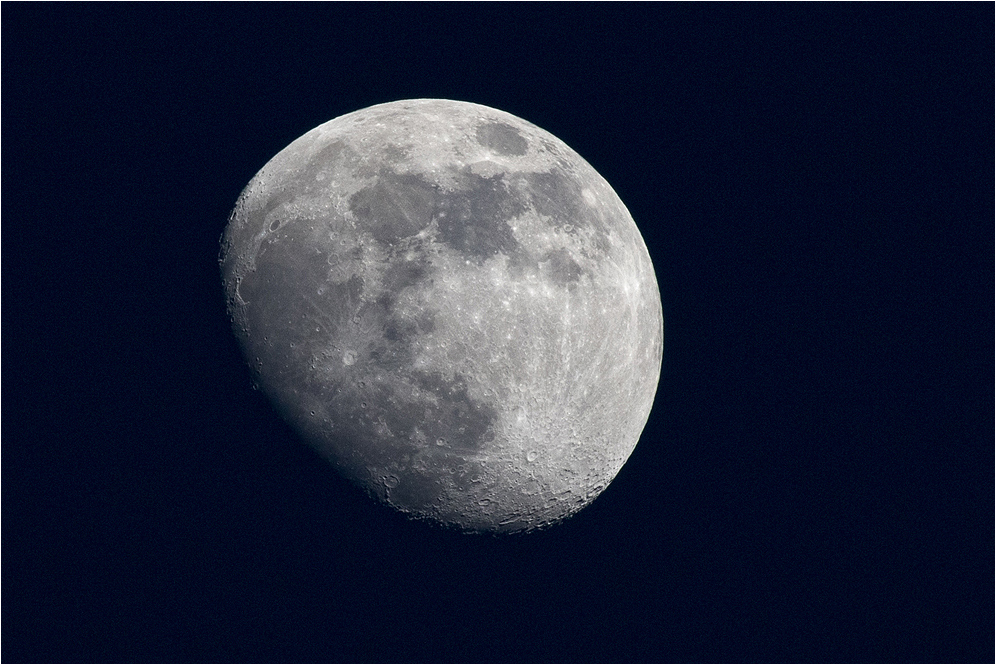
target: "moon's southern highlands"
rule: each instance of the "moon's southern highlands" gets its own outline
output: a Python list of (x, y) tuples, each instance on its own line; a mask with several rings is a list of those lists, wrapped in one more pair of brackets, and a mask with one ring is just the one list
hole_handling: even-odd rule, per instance
[(638, 227), (614, 190), (582, 157), (553, 135), (513, 115), (477, 104), (429, 99), (385, 103), (338, 117), (301, 136), (269, 161), (241, 193), (223, 236), (220, 260), (229, 313), (256, 382), (285, 420), (342, 474), (376, 498), (406, 514), (472, 532), (521, 532), (556, 524), (589, 504), (612, 481), (638, 442), (655, 398), (663, 350), (662, 307), (653, 265)]

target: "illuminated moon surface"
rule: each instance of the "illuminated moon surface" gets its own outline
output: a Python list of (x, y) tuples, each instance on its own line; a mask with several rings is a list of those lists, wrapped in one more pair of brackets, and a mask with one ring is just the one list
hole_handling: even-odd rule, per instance
[(556, 524), (591, 503), (614, 478), (638, 442), (656, 395), (663, 349), (663, 317), (653, 265), (637, 225), (613, 189), (584, 159), (553, 135), (513, 115), (480, 105), (444, 100), (408, 100), (374, 106), (333, 119), (297, 139), (268, 162), (241, 193), (222, 239), (221, 265), (229, 312), (255, 380), (284, 419), (343, 475), (381, 501), (409, 515), (472, 532), (521, 532)]

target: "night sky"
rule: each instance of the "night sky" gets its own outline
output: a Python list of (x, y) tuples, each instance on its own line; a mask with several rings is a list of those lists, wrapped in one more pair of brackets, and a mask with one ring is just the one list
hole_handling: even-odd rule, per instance
[[(992, 662), (994, 657), (993, 152), (994, 5), (974, 4), (232, 5), (5, 4), (2, 8), (3, 417), (2, 474), (3, 661), (622, 662)], [(339, 115), (381, 102), (430, 97), (476, 102), (515, 114), (553, 133), (575, 149), (612, 184), (644, 234), (660, 285), (667, 331), (656, 404), (634, 454), (600, 498), (562, 526), (519, 537), (465, 536), (411, 521), (370, 501), (295, 437), (253, 385), (229, 325), (218, 266), (219, 238), (240, 190), (273, 155), (306, 131)]]

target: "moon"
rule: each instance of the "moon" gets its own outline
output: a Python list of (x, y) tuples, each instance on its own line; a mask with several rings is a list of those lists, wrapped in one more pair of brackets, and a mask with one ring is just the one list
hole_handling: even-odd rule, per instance
[(220, 261), (228, 312), (256, 383), (287, 422), (346, 478), (402, 513), (468, 532), (527, 532), (555, 525), (590, 504), (615, 477), (637, 444), (652, 407), (660, 375), (664, 333), (660, 293), (649, 253), (631, 214), (608, 183), (582, 157), (550, 133), (504, 111), (466, 102), (420, 99), (380, 104), (338, 117), (306, 133), (272, 158), (241, 192), (222, 238)]

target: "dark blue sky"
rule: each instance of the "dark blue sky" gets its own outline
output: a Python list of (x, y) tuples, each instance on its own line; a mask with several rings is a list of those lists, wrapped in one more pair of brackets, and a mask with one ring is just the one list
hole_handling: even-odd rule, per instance
[[(3, 327), (3, 661), (986, 662), (993, 652), (993, 4), (250, 5), (5, 4), (2, 9)], [(237, 195), (256, 171), (289, 142), (323, 121), (372, 104), (412, 97), (452, 98), (494, 106), (544, 127), (579, 152), (616, 188), (644, 235), (660, 281), (666, 326), (663, 372), (654, 412), (629, 463), (597, 502), (557, 529), (518, 538), (468, 538), (409, 523), (358, 494), (300, 443), (255, 390), (228, 327), (217, 264), (218, 240)]]

